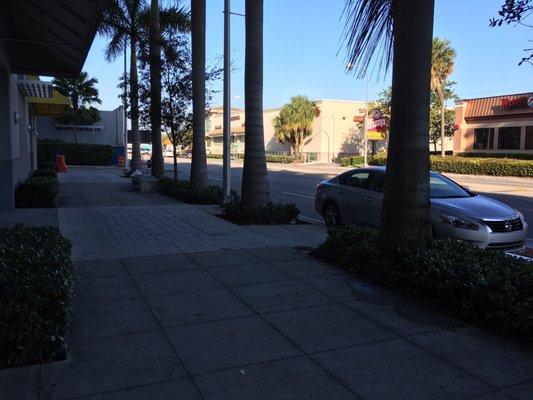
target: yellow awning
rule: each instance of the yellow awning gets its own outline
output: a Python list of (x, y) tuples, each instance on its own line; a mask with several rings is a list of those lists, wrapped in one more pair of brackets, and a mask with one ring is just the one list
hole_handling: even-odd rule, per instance
[(28, 102), (32, 104), (36, 115), (43, 116), (48, 116), (57, 118), (61, 116), (65, 108), (68, 104), (68, 99), (53, 89), (52, 98), (30, 97), (28, 98)]

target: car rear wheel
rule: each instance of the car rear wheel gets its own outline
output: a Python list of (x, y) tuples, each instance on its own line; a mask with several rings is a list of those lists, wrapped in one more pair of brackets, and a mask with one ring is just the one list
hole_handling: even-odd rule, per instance
[(334, 227), (340, 225), (341, 223), (340, 213), (337, 204), (331, 201), (324, 206), (324, 211), (323, 215), (326, 226), (330, 227)]

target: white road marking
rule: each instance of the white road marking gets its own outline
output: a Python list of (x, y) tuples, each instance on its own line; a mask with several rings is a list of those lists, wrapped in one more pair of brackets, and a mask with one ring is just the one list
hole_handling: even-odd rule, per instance
[(319, 224), (323, 225), (325, 223), (321, 220), (310, 217), (304, 216), (305, 215), (300, 215), (299, 218), (300, 219), (306, 222), (316, 223)]
[(303, 198), (312, 199), (314, 200), (314, 197), (303, 195), (295, 193), (287, 192), (282, 192), (282, 194), (283, 194), (299, 197)]
[(220, 178), (211, 177), (208, 179), (213, 180), (221, 181), (224, 179)]

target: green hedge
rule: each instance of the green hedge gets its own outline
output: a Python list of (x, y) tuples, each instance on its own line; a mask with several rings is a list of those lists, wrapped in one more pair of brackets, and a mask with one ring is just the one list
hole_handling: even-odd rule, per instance
[(299, 215), (300, 211), (296, 205), (291, 203), (284, 204), (282, 203), (270, 203), (264, 206), (256, 208), (247, 207), (242, 203), (237, 201), (223, 205), (223, 213), (224, 217), (232, 222), (242, 225), (255, 224), (273, 225), (274, 224), (290, 224), (295, 223)]
[(519, 153), (497, 153), (475, 152), (465, 152), (463, 153), (459, 153), (455, 156), (463, 157), (486, 158), (507, 158), (512, 159), (529, 160), (533, 160), (533, 154)]
[(36, 177), (31, 177), (17, 187), (15, 193), (15, 202), (17, 208), (53, 208), (57, 207), (59, 191), (59, 184), (57, 178), (48, 176), (40, 176)]
[[(485, 158), (463, 157), (452, 156), (450, 157), (430, 156), (431, 167), (434, 171), (449, 173), (479, 175), (508, 176), (529, 177), (533, 177), (533, 160), (524, 160), (501, 158)], [(386, 165), (387, 160), (386, 155), (380, 155), (373, 158), (369, 163), (373, 165)]]
[(380, 250), (377, 245), (377, 230), (365, 228), (345, 227), (329, 231), (327, 240), (313, 252), (315, 257), (343, 268), (362, 279), (376, 283), (436, 306), (442, 310), (462, 318), (485, 326), (497, 333), (513, 339), (533, 344), (533, 292), (533, 263), (505, 255), (499, 252), (483, 250), (461, 242), (436, 240), (429, 247), (421, 248), (390, 248), (386, 250)]
[(65, 160), (67, 165), (112, 165), (113, 150), (111, 146), (107, 145), (85, 144), (76, 144), (55, 140), (38, 140), (38, 156), (39, 164), (49, 162), (55, 162), (55, 158), (57, 154), (65, 155)]
[[(293, 156), (281, 154), (266, 154), (266, 161), (270, 163), (292, 163), (296, 161), (296, 158)], [(224, 155), (218, 154), (209, 154), (208, 153), (207, 158), (218, 159), (222, 159)], [(238, 158), (239, 159), (243, 159), (244, 155), (239, 153)]]
[(218, 186), (209, 186), (208, 188), (200, 189), (192, 189), (188, 181), (174, 181), (173, 179), (160, 179), (160, 188), (163, 193), (180, 201), (192, 204), (218, 204), (222, 201), (223, 197), (222, 189)]
[(61, 235), (56, 228), (28, 228), (19, 227), (11, 229), (0, 229), (0, 368), (9, 368), (61, 359), (65, 354), (65, 336), (69, 321), (69, 305), (72, 295), (73, 270), (70, 259), (71, 243)]
[(38, 168), (33, 172), (32, 177), (46, 177), (57, 178), (57, 173), (54, 169), (42, 168)]
[(340, 161), (341, 165), (346, 167), (349, 166), (360, 166), (364, 164), (364, 156), (354, 156), (350, 157), (345, 157), (340, 159)]

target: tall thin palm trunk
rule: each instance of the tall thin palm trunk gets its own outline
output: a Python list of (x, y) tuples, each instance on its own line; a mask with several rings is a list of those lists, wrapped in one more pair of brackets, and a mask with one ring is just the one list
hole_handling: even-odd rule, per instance
[(440, 115), (441, 119), (440, 123), (441, 135), (440, 134), (441, 140), (441, 157), (445, 157), (446, 153), (445, 144), (445, 104), (444, 95), (440, 89), (438, 93), (440, 104)]
[(192, 75), (193, 97), (193, 143), (190, 179), (190, 183), (193, 188), (203, 188), (208, 186), (208, 179), (205, 140), (205, 108), (206, 104), (205, 95), (205, 66), (206, 62), (205, 58), (206, 50), (205, 45), (206, 23), (206, 0), (191, 0), (191, 22), (192, 44)]
[(246, 0), (246, 37), (245, 70), (245, 112), (246, 116), (245, 151), (241, 191), (243, 203), (250, 207), (257, 207), (268, 203), (270, 199), (267, 169), (265, 156), (263, 114), (263, 0)]
[(141, 164), (140, 145), (139, 122), (139, 102), (138, 93), (139, 89), (138, 84), (137, 55), (137, 37), (132, 36), (130, 40), (130, 85), (131, 119), (132, 147), (132, 153), (131, 170), (134, 171), (140, 168)]
[(161, 124), (161, 38), (159, 16), (159, 4), (158, 0), (151, 0), (149, 39), (150, 55), (150, 116), (152, 144), (152, 163), (151, 172), (153, 176), (160, 177), (164, 177), (164, 163), (162, 151)]
[(392, 8), (394, 25), (393, 29), (394, 39), (393, 76), (391, 107), (391, 120), (387, 170), (380, 229), (380, 244), (384, 247), (395, 244), (426, 244), (431, 238), (429, 190), (429, 145), (430, 74), (432, 55), (432, 41), (434, 9), (434, 0), (392, 0)]

